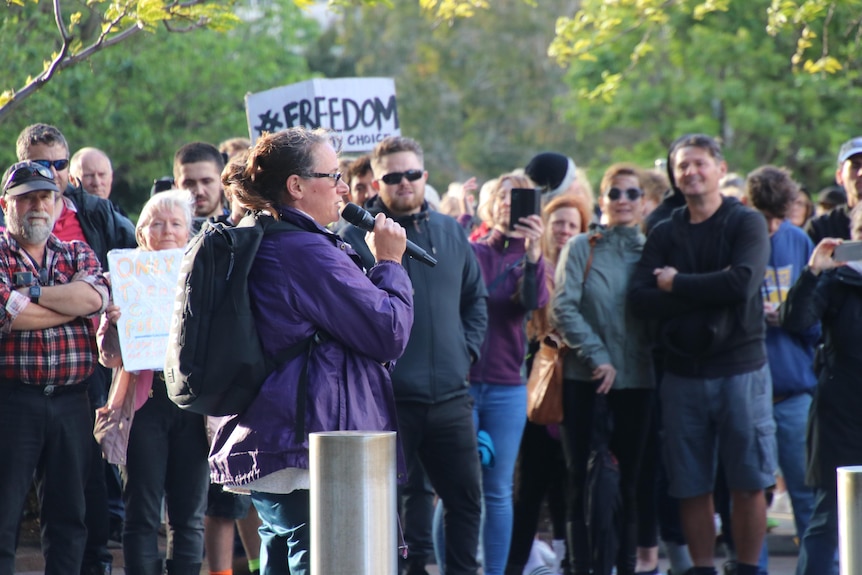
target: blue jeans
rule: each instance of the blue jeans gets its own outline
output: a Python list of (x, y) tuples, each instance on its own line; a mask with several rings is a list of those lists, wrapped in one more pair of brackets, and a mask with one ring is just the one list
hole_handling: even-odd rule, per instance
[(776, 437), (778, 461), (791, 500), (797, 534), (801, 538), (806, 531), (814, 506), (814, 490), (805, 484), (806, 463), (805, 459), (806, 447), (805, 443), (807, 422), (812, 396), (807, 393), (801, 393), (790, 397), (773, 405), (773, 414), (776, 424)]
[(814, 510), (805, 533), (801, 540), (799, 558), (796, 571), (796, 575), (837, 575), (838, 567), (836, 555), (839, 543), (838, 529), (837, 492), (835, 488), (829, 490), (817, 488), (815, 492)]
[(484, 430), (491, 436), (495, 451), (495, 463), (493, 467), (482, 467), (482, 476), (484, 512), (484, 524), (481, 538), (484, 558), (483, 571), (485, 575), (503, 575), (507, 562), (512, 531), (513, 509), (512, 495), (514, 470), (523, 431), (526, 421), (526, 389), (524, 385), (511, 386), (471, 382), (470, 392), (474, 400), (474, 421), (477, 430)]
[(310, 575), (310, 492), (306, 490), (296, 490), (288, 494), (275, 494), (256, 492), (251, 492), (251, 498), (261, 520), (259, 531), (261, 540), (260, 561), (260, 575)]

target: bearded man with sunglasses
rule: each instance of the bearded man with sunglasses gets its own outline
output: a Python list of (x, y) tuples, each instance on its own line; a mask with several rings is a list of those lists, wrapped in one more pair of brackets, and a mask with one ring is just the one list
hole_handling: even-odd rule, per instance
[(732, 534), (737, 547), (737, 575), (755, 575), (758, 571), (758, 560), (766, 531), (766, 504), (763, 490), (773, 484), (776, 463), (775, 424), (772, 414), (772, 388), (765, 347), (765, 326), (761, 288), (771, 248), (765, 220), (759, 213), (720, 193), (719, 181), (727, 170), (718, 142), (703, 134), (688, 134), (676, 140), (670, 147), (668, 169), (672, 184), (684, 197), (685, 203), (651, 231), (632, 279), (629, 300), (634, 314), (659, 321), (659, 343), (664, 353), (664, 374), (659, 391), (665, 436), (664, 448), (671, 496), (679, 498), (681, 523), (694, 565), (688, 575), (713, 575), (715, 534), (713, 491), (717, 460), (722, 462), (732, 501)]
[[(487, 293), (478, 263), (464, 232), (456, 220), (431, 210), (425, 200), (425, 184), (429, 174), (424, 169), (422, 148), (415, 140), (403, 137), (389, 137), (377, 145), (372, 154), (373, 187), (379, 194), (365, 203), (371, 214), (384, 213), (403, 226), (409, 239), (437, 258), (438, 264), (432, 268), (404, 256), (402, 263), (410, 275), (414, 291), (414, 323), (406, 350), (396, 364), (392, 375), (399, 425), (398, 434), (404, 450), (410, 475), (426, 472), (435, 491), (445, 503), (446, 561), (446, 575), (476, 575), (478, 568), (476, 557), (481, 510), (480, 465), (467, 378), (471, 365), (479, 356), (487, 325)], [(425, 575), (425, 566), (433, 549), (429, 548), (431, 516), (421, 493), (405, 493), (404, 510), (405, 537), (410, 548), (405, 571), (410, 575)], [(350, 226), (343, 235), (361, 256), (367, 270), (373, 266), (374, 260), (364, 241), (365, 232)]]
[[(27, 126), (19, 135), (15, 149), (19, 160), (28, 160), (42, 167), (51, 175), (58, 192), (54, 196), (52, 219), (52, 234), (62, 242), (83, 241), (94, 251), (102, 269), (108, 270), (107, 252), (112, 249), (135, 248), (137, 244), (134, 226), (109, 200), (89, 194), (83, 188), (70, 185), (70, 155), (67, 140), (57, 127), (41, 123)], [(98, 443), (91, 437), (91, 467), (94, 471), (88, 475), (86, 488), (88, 540), (81, 575), (110, 575), (113, 558), (107, 548), (111, 527), (108, 509), (108, 488), (105, 481), (112, 481), (113, 492), (119, 491), (118, 476), (110, 468), (106, 474), (101, 467), (109, 465), (102, 459)], [(111, 379), (111, 370), (97, 364), (85, 382), (92, 405), (91, 415), (105, 403)], [(111, 502), (115, 510), (121, 503), (118, 499)]]
[(39, 502), (46, 575), (73, 575), (80, 572), (88, 533), (85, 521), (85, 487), (92, 459), (92, 413), (84, 381), (92, 373), (96, 360), (94, 319), (104, 312), (108, 302), (108, 286), (94, 252), (83, 242), (61, 242), (53, 234), (55, 196), (60, 195), (51, 171), (38, 164), (24, 161), (12, 166), (4, 176), (0, 204), (6, 217), (7, 229), (0, 237), (0, 334), (0, 490), (4, 497), (0, 509), (0, 573), (14, 573), (16, 537), (22, 507), (34, 478)]

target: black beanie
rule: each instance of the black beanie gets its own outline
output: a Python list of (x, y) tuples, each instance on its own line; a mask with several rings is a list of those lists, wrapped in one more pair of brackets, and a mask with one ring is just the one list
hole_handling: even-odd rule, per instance
[(567, 189), (576, 178), (576, 166), (572, 159), (564, 155), (553, 152), (543, 152), (533, 157), (525, 168), (526, 175), (538, 186), (542, 189), (543, 193), (554, 195)]

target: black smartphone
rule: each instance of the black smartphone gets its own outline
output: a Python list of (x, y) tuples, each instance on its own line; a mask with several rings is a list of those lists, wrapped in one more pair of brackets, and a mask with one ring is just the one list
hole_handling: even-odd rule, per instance
[(862, 241), (846, 241), (835, 247), (832, 258), (836, 261), (845, 262), (862, 260)]
[(509, 229), (513, 231), (520, 218), (535, 214), (540, 214), (541, 204), (539, 189), (531, 188), (512, 188), (511, 193), (510, 212)]

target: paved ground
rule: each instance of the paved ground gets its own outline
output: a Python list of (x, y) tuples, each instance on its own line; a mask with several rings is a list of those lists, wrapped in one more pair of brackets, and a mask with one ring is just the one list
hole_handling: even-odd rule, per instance
[[(769, 571), (770, 575), (791, 575), (795, 573), (796, 559), (796, 546), (793, 540), (795, 532), (792, 521), (792, 515), (770, 512), (770, 516), (778, 520), (779, 525), (768, 534), (768, 544), (770, 552), (770, 558)], [(38, 544), (38, 536), (31, 527), (25, 529), (31, 529), (29, 533), (22, 533), (21, 542), (16, 558), (16, 575), (40, 575), (43, 571), (44, 566)], [(115, 558), (113, 575), (124, 575), (122, 556), (120, 548), (116, 548), (111, 550)], [(238, 562), (234, 571), (235, 575), (245, 575), (248, 571), (242, 569), (242, 564)], [(430, 575), (439, 575), (439, 570), (432, 564), (427, 569)], [(668, 567), (667, 560), (661, 559), (660, 565), (664, 574)], [(724, 559), (717, 557), (716, 563), (719, 567)], [(206, 564), (200, 573), (207, 575)], [(164, 539), (161, 539), (162, 547), (164, 549)]]

